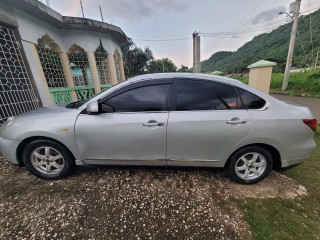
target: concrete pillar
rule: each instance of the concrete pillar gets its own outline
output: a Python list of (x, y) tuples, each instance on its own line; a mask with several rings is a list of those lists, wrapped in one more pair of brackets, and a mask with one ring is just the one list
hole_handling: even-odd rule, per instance
[(111, 82), (113, 85), (118, 83), (116, 69), (114, 58), (113, 54), (108, 54), (107, 58), (109, 66), (111, 79)]
[(277, 63), (264, 60), (261, 60), (247, 67), (250, 69), (249, 76), (249, 85), (259, 90), (268, 94), (269, 93), (271, 80), (272, 74), (272, 67), (276, 65), (276, 64)]
[[(62, 64), (63, 69), (66, 80), (67, 86), (69, 88), (73, 88), (75, 87), (70, 67), (70, 63), (68, 57), (69, 56), (65, 53), (59, 53)], [(71, 98), (73, 102), (78, 100), (77, 95), (75, 91), (71, 91)]]
[(123, 81), (125, 80), (125, 76), (124, 67), (123, 60), (121, 57), (119, 60), (119, 64), (120, 76), (120, 80)]
[(201, 71), (200, 54), (200, 37), (199, 33), (195, 32), (193, 34), (193, 73), (200, 73)]
[(93, 81), (95, 92), (95, 94), (97, 94), (101, 92), (101, 88), (100, 83), (98, 71), (95, 59), (95, 56), (93, 51), (88, 51), (87, 54), (88, 59), (90, 68)]
[(28, 54), (28, 52), (31, 52), (32, 58), (32, 62), (29, 61), (33, 76), (34, 76), (36, 85), (42, 102), (44, 107), (50, 106), (54, 105), (49, 89), (41, 63), (36, 47), (33, 43), (26, 43), (25, 41), (24, 45), (26, 54)]

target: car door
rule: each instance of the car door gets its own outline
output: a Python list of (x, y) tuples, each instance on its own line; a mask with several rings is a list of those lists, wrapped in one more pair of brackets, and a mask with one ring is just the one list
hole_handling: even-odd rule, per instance
[(170, 80), (151, 80), (134, 83), (122, 88), (98, 101), (99, 105), (99, 114), (93, 115), (84, 113), (79, 115), (75, 128), (76, 139), (85, 163), (90, 164), (122, 164), (165, 165), (166, 141), (166, 131), (169, 107), (172, 89), (172, 79)]
[(173, 96), (167, 130), (167, 165), (208, 166), (215, 166), (219, 167), (223, 166), (225, 162), (226, 154), (249, 133), (253, 126), (253, 121), (251, 116), (243, 104), (237, 93), (236, 89), (232, 86), (208, 80), (178, 79), (175, 82)]

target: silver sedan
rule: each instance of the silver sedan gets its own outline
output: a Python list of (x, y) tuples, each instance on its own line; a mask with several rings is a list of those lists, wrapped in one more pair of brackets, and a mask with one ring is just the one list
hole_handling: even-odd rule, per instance
[(198, 74), (153, 74), (134, 77), (103, 92), (86, 102), (76, 102), (63, 107), (44, 108), (29, 112), (7, 120), (0, 131), (0, 151), (10, 163), (24, 165), (32, 174), (45, 179), (58, 179), (70, 175), (74, 170), (76, 165), (135, 165), (217, 167), (224, 168), (231, 179), (240, 183), (254, 183), (263, 179), (273, 170), (300, 163), (310, 155), (315, 146), (314, 135), (317, 123), (309, 109), (303, 106), (283, 102), (238, 81), (223, 77)]

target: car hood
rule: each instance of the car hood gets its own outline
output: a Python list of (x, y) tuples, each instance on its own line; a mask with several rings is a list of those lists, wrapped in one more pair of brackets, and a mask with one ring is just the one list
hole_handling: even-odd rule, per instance
[(34, 115), (39, 115), (39, 114), (43, 116), (44, 115), (49, 114), (62, 114), (67, 113), (67, 114), (71, 112), (75, 113), (76, 112), (80, 113), (81, 111), (82, 110), (68, 108), (62, 107), (53, 106), (51, 107), (44, 107), (40, 108), (30, 111), (23, 113), (18, 116), (19, 118), (22, 117), (31, 115), (36, 116)]
[(3, 130), (2, 136), (8, 139), (21, 139), (25, 133), (29, 133), (33, 132), (33, 134), (41, 136), (41, 133), (46, 132), (54, 132), (61, 131), (61, 129), (67, 129), (73, 132), (74, 125), (77, 118), (81, 111), (77, 109), (71, 109), (60, 107), (49, 107), (47, 108), (41, 108), (27, 112), (17, 116), (10, 125)]

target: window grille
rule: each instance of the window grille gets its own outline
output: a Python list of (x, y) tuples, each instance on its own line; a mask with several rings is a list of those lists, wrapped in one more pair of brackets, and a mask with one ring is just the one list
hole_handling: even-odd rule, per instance
[(75, 44), (73, 44), (69, 49), (68, 58), (69, 56), (70, 66), (71, 70), (73, 79), (75, 86), (89, 86), (93, 85), (93, 82), (90, 68), (88, 60), (87, 54), (84, 49), (79, 46)]
[(63, 70), (61, 60), (59, 54), (61, 50), (57, 44), (46, 34), (42, 38), (38, 39), (38, 42), (37, 49), (40, 60), (47, 83), (49, 87), (50, 88), (67, 87), (66, 79)]
[(19, 46), (12, 29), (0, 25), (0, 95), (0, 125), (9, 117), (15, 116), (22, 113), (35, 109), (39, 107), (38, 100), (36, 97), (33, 89), (20, 51)]
[(95, 52), (95, 57), (99, 78), (101, 84), (111, 84), (111, 77), (109, 65), (107, 58), (107, 52), (102, 52), (101, 54), (99, 47)]

